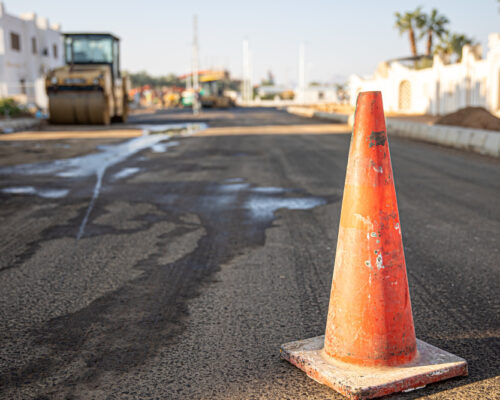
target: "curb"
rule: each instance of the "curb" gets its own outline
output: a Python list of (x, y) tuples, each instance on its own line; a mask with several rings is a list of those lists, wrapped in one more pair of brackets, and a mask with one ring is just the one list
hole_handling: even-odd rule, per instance
[[(386, 118), (386, 126), (391, 135), (396, 136), (404, 137), (473, 152), (481, 154), (500, 158), (500, 132), (480, 129), (465, 128), (461, 127), (444, 125), (429, 125), (421, 123)], [(314, 117), (352, 125), (352, 116), (341, 114), (315, 111), (309, 108), (295, 107), (288, 107), (286, 112), (306, 117)]]
[(394, 135), (437, 144), (445, 146), (478, 153), (495, 157), (500, 157), (500, 132), (486, 130), (444, 125), (428, 125), (420, 123), (396, 120), (387, 119), (387, 129)]
[(40, 119), (34, 118), (14, 118), (16, 119), (0, 120), (0, 133), (11, 133), (17, 131), (35, 127), (41, 125), (45, 121)]

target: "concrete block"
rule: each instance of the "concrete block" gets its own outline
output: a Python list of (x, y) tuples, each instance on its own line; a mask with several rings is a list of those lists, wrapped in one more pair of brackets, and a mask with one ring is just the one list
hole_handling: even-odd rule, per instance
[(445, 133), (444, 144), (451, 147), (457, 147), (458, 131), (459, 130), (450, 127), (445, 130)]
[(295, 106), (292, 106), (287, 108), (287, 112), (297, 115), (307, 117), (313, 117), (314, 113), (314, 111), (312, 108)]
[(349, 364), (326, 357), (323, 353), (324, 336), (312, 338), (281, 345), (281, 357), (285, 359), (302, 370), (313, 379), (320, 383), (328, 386), (351, 399), (367, 399), (384, 396), (393, 393), (418, 389), (435, 382), (458, 376), (464, 376), (468, 375), (467, 362), (461, 358), (417, 339), (418, 356), (410, 363), (392, 367), (365, 367), (357, 365)]
[(469, 144), (470, 148), (477, 152), (482, 153), (483, 153), (484, 147), (486, 140), (488, 132), (487, 132), (483, 130), (473, 130), (471, 133), (469, 140)]
[(407, 124), (403, 121), (394, 120), (390, 120), (389, 124), (390, 124), (391, 135), (397, 136), (408, 137), (409, 133)]
[(469, 145), (470, 135), (471, 134), (468, 130), (460, 128), (456, 130), (457, 134), (456, 142), (455, 143), (457, 148), (464, 149), (468, 149)]
[(337, 122), (343, 123), (347, 123), (348, 121), (349, 116), (346, 114), (331, 113), (327, 112), (316, 111), (313, 116), (323, 119), (331, 120)]
[(427, 125), (419, 123), (414, 123), (415, 127), (415, 131), (413, 137), (413, 138), (418, 139), (420, 139), (424, 130), (427, 126)]
[(500, 132), (490, 132), (492, 133), (488, 133), (485, 141), (483, 147), (483, 153), (492, 156), (496, 157), (500, 157)]
[(414, 133), (413, 137), (416, 138), (420, 138), (424, 129), (428, 126), (427, 125), (420, 123), (414, 123), (415, 127)]
[(436, 130), (433, 131), (435, 132), (429, 131), (433, 133), (433, 135), (430, 135), (430, 138), (434, 138), (437, 144), (446, 145), (446, 128), (440, 127)]
[(409, 137), (415, 137), (417, 133), (417, 124), (415, 123), (409, 122), (408, 124), (408, 128), (407, 128), (409, 133)]

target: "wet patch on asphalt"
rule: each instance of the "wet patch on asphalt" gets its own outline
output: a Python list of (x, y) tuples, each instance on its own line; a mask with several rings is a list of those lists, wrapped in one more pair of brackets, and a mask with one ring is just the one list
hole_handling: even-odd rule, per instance
[(14, 187), (8, 187), (0, 189), (0, 192), (7, 194), (22, 195), (35, 195), (43, 198), (54, 199), (65, 197), (68, 193), (70, 189), (37, 189), (32, 186), (18, 186)]
[(125, 167), (118, 172), (112, 175), (112, 179), (115, 180), (124, 179), (122, 178), (127, 178), (139, 172), (140, 170), (140, 168), (134, 167)]
[(169, 149), (167, 148), (178, 146), (180, 142), (176, 141), (171, 141), (173, 142), (163, 143), (158, 143), (152, 146), (151, 145), (151, 150), (156, 153), (164, 153)]
[[(162, 220), (174, 224), (159, 237), (156, 252), (132, 266), (141, 274), (115, 290), (97, 298), (88, 305), (75, 312), (54, 318), (33, 332), (35, 346), (43, 348), (47, 356), (39, 358), (3, 382), (2, 386), (11, 387), (26, 381), (44, 381), (59, 375), (58, 391), (65, 387), (69, 394), (75, 385), (95, 380), (109, 371), (127, 371), (155, 355), (157, 346), (169, 345), (184, 328), (184, 318), (187, 314), (185, 299), (197, 296), (202, 283), (208, 283), (213, 272), (236, 256), (265, 243), (265, 230), (273, 224), (278, 209), (309, 210), (316, 206), (339, 200), (339, 198), (318, 198), (293, 188), (259, 187), (240, 179), (236, 182), (164, 182), (141, 184), (119, 181), (108, 189), (115, 198), (126, 198), (128, 203), (118, 207), (109, 202), (108, 191), (101, 197), (94, 217), (89, 220), (88, 231), (78, 246), (85, 246), (86, 242), (112, 232), (119, 235), (152, 228)], [(118, 210), (123, 210), (123, 215), (117, 215)], [(147, 203), (154, 204), (155, 211)]]
[[(0, 175), (23, 175), (27, 176), (40, 175), (51, 175), (63, 178), (86, 178), (95, 176), (96, 180), (87, 210), (81, 222), (76, 238), (78, 240), (83, 236), (88, 219), (101, 190), (104, 176), (109, 168), (124, 161), (133, 155), (148, 148), (157, 153), (164, 153), (171, 147), (177, 146), (179, 142), (166, 142), (173, 136), (189, 136), (201, 130), (206, 129), (206, 124), (185, 124), (168, 124), (151, 126), (147, 125), (140, 126), (143, 131), (143, 135), (117, 144), (98, 146), (98, 152), (72, 158), (40, 163), (18, 165), (9, 167), (0, 168)], [(34, 194), (44, 197), (52, 198), (63, 197), (68, 193), (69, 189), (50, 190), (46, 189), (35, 189), (31, 187), (9, 187), (1, 190), (5, 193), (16, 194)], [(116, 180), (132, 174), (130, 170), (114, 176)]]

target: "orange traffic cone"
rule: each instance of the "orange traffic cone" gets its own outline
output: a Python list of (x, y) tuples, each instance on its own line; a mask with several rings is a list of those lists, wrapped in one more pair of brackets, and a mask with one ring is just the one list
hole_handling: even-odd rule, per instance
[(396, 392), (416, 389), (437, 381), (467, 374), (467, 363), (463, 359), (416, 339), (413, 322), (399, 218), (382, 103), (381, 92), (363, 92), (358, 97), (346, 177), (330, 301), (325, 336), (284, 344), (281, 348), (281, 356), (304, 371), (313, 379), (328, 386), (353, 399), (375, 398)]

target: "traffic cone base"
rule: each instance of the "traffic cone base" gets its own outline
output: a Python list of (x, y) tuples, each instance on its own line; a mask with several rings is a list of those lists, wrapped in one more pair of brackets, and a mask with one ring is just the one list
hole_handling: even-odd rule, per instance
[(409, 363), (397, 366), (371, 367), (362, 366), (336, 360), (324, 354), (324, 335), (281, 345), (281, 357), (305, 372), (309, 377), (322, 384), (326, 385), (351, 399), (370, 399), (404, 391), (410, 391), (422, 388), (429, 384), (454, 377), (468, 375), (467, 362), (461, 358), (417, 339), (417, 356)]

